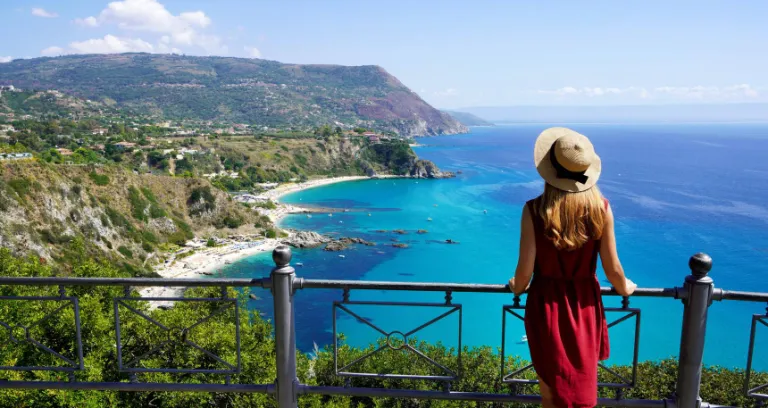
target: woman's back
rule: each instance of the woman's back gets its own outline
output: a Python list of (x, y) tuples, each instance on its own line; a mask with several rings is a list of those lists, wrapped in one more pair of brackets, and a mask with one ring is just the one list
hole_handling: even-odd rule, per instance
[(520, 252), (514, 278), (510, 279), (510, 289), (519, 295), (527, 290), (525, 322), (532, 362), (539, 377), (544, 407), (590, 407), (596, 405), (598, 361), (608, 358), (609, 352), (608, 334), (599, 284), (595, 274), (599, 255), (608, 278), (620, 294), (629, 296), (637, 285), (625, 278), (616, 250), (612, 211), (596, 186), (601, 170), (601, 160), (586, 137), (566, 128), (550, 128), (540, 134), (534, 146), (534, 160), (537, 170), (546, 183), (542, 196), (525, 203), (521, 221)]
[(525, 323), (532, 360), (536, 371), (543, 382), (553, 389), (553, 400), (557, 406), (570, 407), (590, 407), (596, 404), (596, 382), (598, 361), (607, 359), (609, 354), (608, 330), (605, 320), (599, 285), (595, 274), (600, 246), (600, 239), (591, 239), (572, 249), (558, 249), (545, 232), (544, 221), (536, 212), (536, 200), (530, 200), (526, 206), (533, 222), (536, 250), (533, 278), (527, 296)]

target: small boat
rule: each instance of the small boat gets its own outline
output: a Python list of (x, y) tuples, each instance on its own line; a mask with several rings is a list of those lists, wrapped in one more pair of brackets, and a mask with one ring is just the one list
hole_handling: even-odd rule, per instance
[(368, 213), (369, 218), (371, 215), (371, 213)]
[(433, 204), (434, 207), (438, 207), (438, 204)]
[(307, 214), (307, 218), (311, 218), (313, 217), (309, 214)]
[(328, 216), (331, 217), (334, 215), (331, 213), (329, 213)]
[(487, 214), (487, 210), (485, 209), (483, 210), (484, 214)]
[(344, 212), (348, 212), (351, 210), (347, 209), (344, 209)]
[(431, 223), (432, 219), (430, 216), (428, 219), (427, 217), (427, 221), (430, 221)]
[(525, 343), (528, 342), (528, 338), (527, 335), (523, 335), (520, 341), (521, 343)]
[(345, 257), (345, 255), (338, 255), (338, 257), (344, 259)]
[(295, 264), (296, 266), (303, 267), (304, 265), (303, 263), (299, 262)]
[(340, 220), (339, 223), (342, 224), (343, 224), (343, 221)]

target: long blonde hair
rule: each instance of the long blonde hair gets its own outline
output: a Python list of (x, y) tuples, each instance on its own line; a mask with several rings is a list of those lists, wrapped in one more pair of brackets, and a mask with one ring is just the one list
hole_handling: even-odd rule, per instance
[(543, 222), (544, 235), (554, 244), (557, 249), (572, 250), (578, 249), (591, 240), (601, 238), (605, 221), (605, 206), (604, 199), (597, 186), (581, 192), (568, 192), (560, 190), (545, 183), (544, 193), (534, 201), (534, 216), (540, 217)]

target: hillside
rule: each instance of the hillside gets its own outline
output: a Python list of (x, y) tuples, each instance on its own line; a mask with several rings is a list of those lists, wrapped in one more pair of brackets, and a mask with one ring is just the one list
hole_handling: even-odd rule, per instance
[(494, 124), (473, 114), (467, 112), (453, 111), (443, 111), (453, 117), (457, 120), (462, 124), (466, 126), (494, 126)]
[(33, 253), (47, 261), (63, 266), (72, 266), (69, 260), (74, 241), (80, 241), (90, 255), (99, 259), (109, 259), (113, 263), (137, 274), (144, 274), (162, 248), (182, 243), (195, 236), (204, 237), (238, 233), (242, 234), (259, 232), (255, 225), (259, 220), (258, 214), (232, 201), (225, 193), (213, 188), (207, 180), (164, 176), (140, 175), (118, 166), (76, 166), (54, 165), (27, 160), (0, 164), (0, 247), (10, 248), (17, 255)]
[(0, 119), (11, 120), (28, 116), (37, 119), (63, 118), (76, 120), (86, 118), (93, 118), (112, 117), (118, 114), (117, 110), (103, 103), (90, 101), (67, 95), (55, 90), (43, 91), (4, 91), (0, 93)]
[(306, 127), (337, 123), (347, 128), (359, 126), (394, 132), (404, 136), (451, 134), (466, 132), (467, 128), (447, 114), (436, 110), (381, 67), (375, 66), (298, 65), (255, 59), (146, 54), (76, 55), (18, 60), (0, 65), (0, 84), (10, 84), (23, 89), (54, 89), (90, 100), (116, 104), (142, 114), (151, 114), (170, 119), (197, 119), (249, 124), (264, 127)]

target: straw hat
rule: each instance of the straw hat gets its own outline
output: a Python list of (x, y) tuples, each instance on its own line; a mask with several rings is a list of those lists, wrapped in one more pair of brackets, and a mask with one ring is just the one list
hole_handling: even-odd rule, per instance
[(570, 129), (561, 127), (553, 127), (543, 131), (536, 140), (534, 152), (534, 160), (537, 170), (545, 182), (558, 189), (570, 192), (579, 192), (588, 190), (595, 185), (599, 178), (601, 171), (601, 161), (588, 138)]

